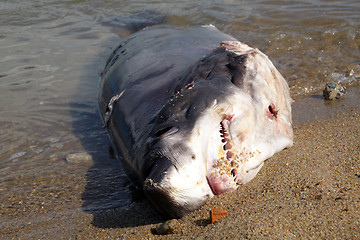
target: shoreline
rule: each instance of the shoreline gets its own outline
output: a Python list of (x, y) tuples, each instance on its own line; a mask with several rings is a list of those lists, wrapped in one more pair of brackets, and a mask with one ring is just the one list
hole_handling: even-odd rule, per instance
[[(1, 225), (0, 238), (7, 239), (51, 238), (56, 239), (183, 239), (199, 238), (204, 239), (237, 239), (250, 238), (254, 239), (265, 238), (288, 239), (300, 238), (311, 239), (327, 238), (355, 239), (360, 237), (360, 155), (359, 151), (360, 133), (360, 109), (357, 97), (360, 96), (360, 87), (352, 87), (342, 99), (326, 102), (317, 95), (297, 98), (293, 104), (294, 134), (294, 146), (279, 153), (267, 160), (261, 170), (253, 180), (230, 193), (214, 197), (200, 209), (179, 220), (176, 234), (165, 235), (154, 235), (152, 230), (164, 221), (146, 200), (141, 200), (124, 207), (87, 213), (83, 210), (81, 198), (86, 184), (86, 176), (77, 176), (72, 179), (61, 179), (58, 181), (72, 181), (80, 186), (73, 191), (65, 191), (62, 200), (77, 199), (67, 203), (63, 201), (50, 209), (44, 209), (35, 204), (22, 214), (20, 204), (8, 209), (3, 208), (1, 214), (4, 221)], [(228, 214), (213, 225), (209, 222), (209, 210), (215, 207), (227, 210)], [(40, 194), (45, 200), (49, 196), (44, 188)], [(21, 196), (25, 202), (27, 196)], [(3, 202), (3, 207), (8, 203)]]

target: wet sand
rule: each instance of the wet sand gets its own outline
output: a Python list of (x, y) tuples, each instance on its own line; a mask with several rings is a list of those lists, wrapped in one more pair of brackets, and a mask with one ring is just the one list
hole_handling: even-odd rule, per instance
[[(28, 190), (3, 200), (1, 209), (0, 238), (5, 239), (173, 239), (292, 239), (360, 239), (360, 233), (360, 109), (358, 104), (352, 104), (358, 95), (360, 88), (351, 88), (356, 91), (337, 102), (327, 103), (315, 96), (296, 100), (294, 107), (294, 146), (277, 154), (266, 162), (257, 176), (249, 183), (240, 187), (234, 192), (215, 197), (200, 209), (179, 220), (174, 234), (163, 236), (154, 234), (153, 230), (164, 221), (144, 198), (125, 207), (88, 213), (82, 209), (82, 194), (86, 185), (86, 174), (76, 174), (62, 178), (58, 176), (50, 177), (39, 176), (29, 179), (19, 177), (13, 184), (18, 184)], [(51, 181), (58, 185), (73, 182), (74, 186), (59, 192), (41, 188), (41, 181)], [(210, 223), (209, 212), (214, 206), (229, 211), (227, 215), (214, 224)], [(29, 204), (28, 198), (40, 200)], [(309, 115), (309, 118), (301, 118), (302, 115)], [(68, 170), (75, 167), (68, 165)], [(317, 113), (321, 114), (319, 119)]]

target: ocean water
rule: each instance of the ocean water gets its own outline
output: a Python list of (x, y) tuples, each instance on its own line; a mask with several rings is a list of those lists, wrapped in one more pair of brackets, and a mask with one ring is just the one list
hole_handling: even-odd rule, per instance
[[(39, 0), (26, 1), (14, 0), (1, 0), (0, 5), (0, 190), (1, 215), (13, 219), (26, 214), (27, 210), (47, 206), (55, 209), (59, 202), (75, 203), (80, 201), (85, 212), (125, 205), (137, 198), (121, 170), (119, 162), (114, 157), (110, 142), (97, 111), (97, 94), (100, 74), (105, 64), (106, 58), (114, 46), (131, 33), (149, 25), (166, 23), (187, 26), (210, 24), (246, 43), (261, 50), (268, 55), (289, 83), (292, 95), (295, 99), (303, 96), (320, 94), (326, 82), (339, 82), (350, 88), (360, 82), (360, 1), (317, 0), (279, 1), (264, 0), (246, 1), (225, 0), (221, 1), (152, 1), (121, 1)], [(92, 159), (78, 163), (66, 161), (68, 154), (89, 153)], [(81, 199), (72, 198), (61, 192), (82, 192)]]

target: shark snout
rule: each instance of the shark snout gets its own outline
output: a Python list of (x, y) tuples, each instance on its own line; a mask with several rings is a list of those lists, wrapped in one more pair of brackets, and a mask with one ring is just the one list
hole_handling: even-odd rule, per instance
[[(188, 174), (187, 170), (192, 167), (184, 166), (177, 166), (175, 167), (171, 161), (165, 157), (160, 158), (155, 160), (153, 165), (149, 171), (150, 172), (143, 185), (143, 189), (150, 202), (163, 214), (171, 218), (180, 218), (200, 207), (213, 196), (213, 195), (204, 175), (204, 180), (197, 180), (196, 182), (194, 175)], [(201, 175), (196, 175), (200, 178), (201, 178)], [(183, 176), (187, 174), (187, 178)]]

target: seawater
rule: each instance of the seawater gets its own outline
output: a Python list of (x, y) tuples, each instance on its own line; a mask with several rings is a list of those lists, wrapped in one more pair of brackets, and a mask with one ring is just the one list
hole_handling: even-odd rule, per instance
[[(170, 24), (187, 26), (213, 24), (221, 30), (252, 46), (260, 49), (267, 54), (289, 83), (292, 95), (295, 99), (308, 94), (319, 94), (326, 82), (338, 82), (350, 87), (359, 83), (360, 73), (360, 1), (309, 0), (287, 1), (237, 1), (233, 0), (215, 1), (202, 0), (198, 1), (91, 1), (39, 0), (28, 1), (12, 0), (1, 0), (0, 5), (0, 197), (2, 214), (12, 216), (21, 216), (20, 212), (14, 210), (40, 204), (56, 205), (60, 199), (70, 203), (79, 201), (60, 194), (65, 188), (69, 192), (82, 192), (82, 208), (90, 211), (129, 204), (133, 196), (118, 161), (114, 158), (110, 142), (97, 112), (97, 96), (99, 77), (111, 49), (130, 33), (150, 24)], [(94, 161), (89, 165), (69, 163), (65, 160), (67, 155), (82, 152), (90, 153)], [(53, 192), (52, 198), (29, 193), (38, 191)]]

